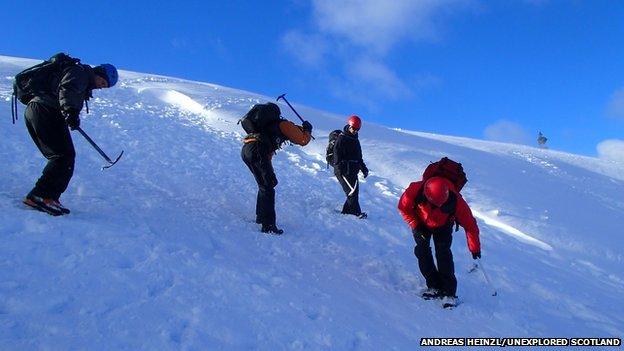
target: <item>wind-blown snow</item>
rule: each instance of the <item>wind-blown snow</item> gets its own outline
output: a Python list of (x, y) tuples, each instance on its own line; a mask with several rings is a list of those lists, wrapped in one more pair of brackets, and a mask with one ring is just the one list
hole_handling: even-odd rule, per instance
[[(551, 251), (553, 249), (550, 245), (531, 236), (511, 226), (493, 218), (489, 216), (483, 214), (478, 211), (474, 210), (473, 215), (487, 225), (493, 227), (500, 229), (501, 232), (512, 236), (516, 238), (520, 241), (530, 244), (542, 249)], [(495, 210), (492, 214), (498, 215), (499, 211)]]
[[(74, 178), (61, 201), (74, 211), (69, 216), (54, 218), (24, 208), (20, 202), (41, 172), (45, 161), (28, 137), (21, 114), (17, 126), (9, 124), (11, 80), (15, 73), (36, 62), (0, 56), (0, 109), (6, 114), (0, 133), (0, 161), (4, 165), (0, 185), (0, 349), (176, 350), (181, 349), (315, 349), (410, 350), (417, 347), (421, 337), (479, 336), (486, 337), (621, 337), (624, 333), (624, 276), (622, 226), (624, 218), (624, 164), (531, 147), (391, 129), (365, 122), (361, 134), (364, 156), (371, 171), (368, 179), (360, 179), (362, 208), (370, 217), (364, 221), (336, 214), (345, 196), (323, 161), (328, 132), (343, 125), (344, 117), (296, 105), (299, 112), (314, 124), (316, 140), (305, 148), (286, 146), (273, 160), (278, 178), (277, 197), (278, 224), (287, 232), (281, 237), (262, 235), (254, 221), (256, 184), (240, 158), (242, 130), (236, 122), (253, 104), (275, 99), (210, 84), (122, 71), (117, 87), (95, 92), (90, 115), (82, 115), (82, 128), (112, 156), (125, 149), (124, 157), (111, 169), (101, 172), (102, 159), (78, 134), (73, 134), (78, 156)], [(411, 235), (395, 208), (404, 187), (420, 177), (425, 166), (443, 155), (462, 162), (470, 179), (463, 193), (476, 214), (481, 231), (483, 260), (499, 295), (493, 298), (481, 274), (467, 273), (472, 264), (462, 229), (454, 235), (453, 249), (462, 305), (453, 311), (442, 310), (437, 304), (417, 298), (424, 285), (416, 266)], [(296, 120), (286, 105), (281, 105), (284, 116)]]

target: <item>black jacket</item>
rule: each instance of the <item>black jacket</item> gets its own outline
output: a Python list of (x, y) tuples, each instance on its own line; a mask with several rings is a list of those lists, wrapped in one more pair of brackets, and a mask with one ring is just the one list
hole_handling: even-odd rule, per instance
[(63, 112), (72, 111), (78, 112), (82, 110), (84, 101), (92, 97), (92, 91), (95, 87), (95, 74), (93, 70), (89, 65), (77, 64), (65, 68), (57, 73), (51, 75), (48, 86), (42, 91), (36, 92), (34, 97), (31, 101), (40, 103)]
[(367, 168), (362, 158), (362, 152), (360, 143), (357, 134), (350, 133), (348, 129), (349, 126), (345, 126), (342, 133), (337, 137), (334, 147), (334, 156), (333, 160), (335, 173), (344, 174), (356, 174), (361, 170), (366, 173)]

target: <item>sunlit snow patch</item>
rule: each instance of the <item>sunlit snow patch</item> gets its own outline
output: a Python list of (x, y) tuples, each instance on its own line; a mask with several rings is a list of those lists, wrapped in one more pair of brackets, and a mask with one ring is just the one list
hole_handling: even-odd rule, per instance
[(139, 90), (139, 93), (143, 93), (148, 92), (154, 95), (158, 99), (181, 110), (194, 114), (212, 118), (216, 117), (213, 112), (205, 109), (202, 104), (197, 102), (188, 96), (175, 90), (165, 89), (144, 88)]
[(509, 225), (485, 215), (473, 209), (472, 211), (475, 217), (479, 218), (488, 225), (495, 227), (501, 230), (505, 233), (510, 235), (516, 239), (520, 241), (537, 247), (544, 250), (550, 251), (554, 250), (550, 245), (531, 236), (526, 234), (515, 228)]

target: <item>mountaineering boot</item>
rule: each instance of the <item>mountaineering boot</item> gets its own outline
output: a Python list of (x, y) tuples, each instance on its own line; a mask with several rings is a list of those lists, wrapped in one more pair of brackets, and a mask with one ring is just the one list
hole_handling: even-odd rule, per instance
[(266, 233), (270, 234), (279, 235), (283, 234), (283, 230), (276, 227), (276, 225), (274, 224), (267, 225), (263, 224), (261, 230), (262, 233)]
[(53, 200), (54, 205), (64, 214), (70, 214), (71, 212), (70, 210), (62, 205), (58, 199), (57, 200)]
[(26, 198), (24, 198), (22, 202), (26, 205), (42, 212), (44, 212), (54, 216), (58, 216), (63, 215), (62, 210), (55, 205), (55, 200), (47, 198), (41, 198), (41, 197), (29, 194)]
[(360, 214), (356, 215), (359, 219), (366, 219), (367, 217), (367, 213), (365, 212), (361, 212)]
[(442, 307), (446, 309), (451, 309), (455, 308), (458, 304), (458, 301), (456, 296), (443, 296), (441, 301), (442, 303)]
[(428, 288), (423, 292), (421, 293), (421, 297), (426, 300), (436, 299), (440, 299), (443, 297), (442, 292), (438, 289), (432, 288)]

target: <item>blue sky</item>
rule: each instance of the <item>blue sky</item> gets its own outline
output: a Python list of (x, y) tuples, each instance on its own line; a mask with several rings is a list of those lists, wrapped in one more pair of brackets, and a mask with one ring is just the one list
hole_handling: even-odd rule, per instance
[(122, 69), (167, 75), (214, 83), (273, 96), (286, 92), (292, 101), (345, 115), (356, 113), (368, 121), (414, 130), (535, 145), (538, 130), (547, 135), (550, 148), (588, 155), (624, 159), (624, 2), (613, 0), (510, 0), (490, 1), (480, 0), (342, 1), (320, 0), (249, 1), (107, 1), (85, 3), (58, 0), (54, 1), (13, 1), (3, 5), (0, 21), (5, 26), (5, 39), (0, 42), (0, 55), (44, 58), (63, 50), (90, 63), (110, 62)]

